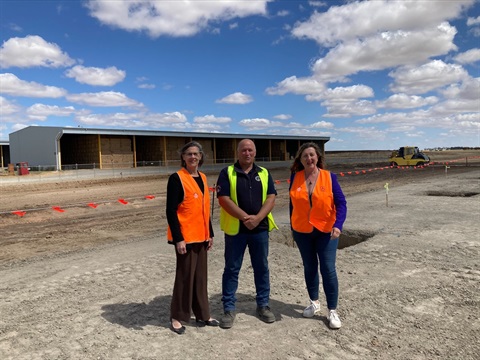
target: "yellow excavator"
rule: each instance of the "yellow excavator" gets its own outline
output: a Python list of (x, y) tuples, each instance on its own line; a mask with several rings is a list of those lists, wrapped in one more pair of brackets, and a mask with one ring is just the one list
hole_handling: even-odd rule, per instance
[(419, 151), (419, 147), (407, 146), (398, 148), (400, 149), (393, 151), (389, 159), (390, 165), (393, 166), (419, 166), (427, 164), (430, 162), (430, 158), (425, 154)]

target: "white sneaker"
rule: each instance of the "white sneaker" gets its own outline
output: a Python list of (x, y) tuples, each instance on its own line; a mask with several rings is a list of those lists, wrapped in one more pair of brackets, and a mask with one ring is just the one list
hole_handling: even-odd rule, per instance
[(337, 310), (329, 310), (327, 317), (327, 318), (329, 322), (329, 327), (332, 329), (338, 329), (342, 326), (341, 321), (337, 312), (335, 311)]
[(310, 300), (310, 305), (305, 308), (303, 312), (303, 316), (309, 318), (313, 317), (316, 313), (320, 312), (320, 304), (318, 300), (316, 301), (314, 301)]

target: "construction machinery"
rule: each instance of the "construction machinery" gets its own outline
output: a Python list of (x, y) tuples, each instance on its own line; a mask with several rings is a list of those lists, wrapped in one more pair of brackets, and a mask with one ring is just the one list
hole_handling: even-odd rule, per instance
[(393, 151), (389, 159), (390, 165), (393, 166), (419, 166), (427, 164), (430, 162), (430, 158), (425, 154), (419, 151), (419, 147), (407, 146), (398, 148), (400, 149)]

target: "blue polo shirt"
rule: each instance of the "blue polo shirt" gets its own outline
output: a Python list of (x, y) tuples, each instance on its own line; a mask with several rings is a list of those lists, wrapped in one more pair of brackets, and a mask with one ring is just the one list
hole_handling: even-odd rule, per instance
[[(252, 170), (247, 174), (242, 170), (238, 161), (234, 165), (234, 169), (237, 174), (237, 196), (238, 206), (248, 214), (254, 215), (258, 213), (262, 206), (262, 184), (258, 173), (261, 171), (267, 171), (254, 164)], [(230, 197), (230, 184), (228, 176), (228, 167), (222, 169), (217, 180), (217, 197), (224, 196)], [(240, 223), (239, 233), (248, 233), (268, 230), (268, 220), (266, 216), (255, 229), (250, 230), (244, 226), (242, 222)], [(268, 182), (267, 195), (273, 194), (277, 195), (273, 179), (270, 173), (268, 175)]]

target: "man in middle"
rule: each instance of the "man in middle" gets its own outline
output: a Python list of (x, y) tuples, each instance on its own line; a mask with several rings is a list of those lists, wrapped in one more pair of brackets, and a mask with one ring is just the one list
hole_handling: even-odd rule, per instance
[(270, 289), (270, 282), (268, 262), (269, 242), (269, 230), (278, 229), (271, 214), (275, 201), (276, 191), (272, 177), (266, 169), (255, 164), (256, 148), (254, 142), (249, 139), (244, 139), (239, 142), (237, 150), (238, 156), (238, 162), (221, 170), (217, 182), (217, 195), (220, 206), (220, 225), (225, 234), (225, 266), (222, 279), (222, 298), (224, 313), (220, 322), (220, 327), (227, 329), (232, 327), (235, 319), (236, 292), (238, 287), (238, 279), (246, 248), (248, 245), (256, 290), (257, 316), (266, 323), (275, 323), (275, 316), (270, 309), (269, 305)]

